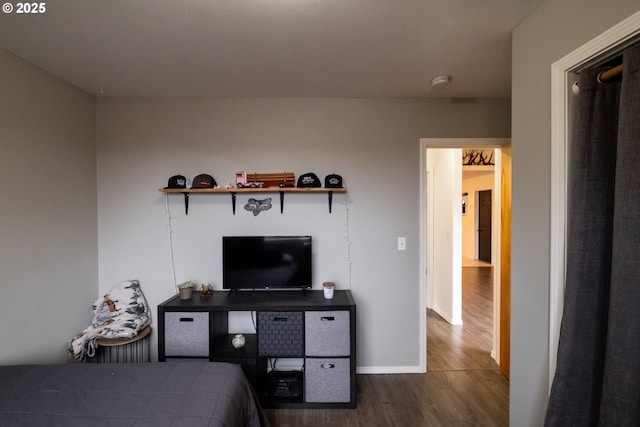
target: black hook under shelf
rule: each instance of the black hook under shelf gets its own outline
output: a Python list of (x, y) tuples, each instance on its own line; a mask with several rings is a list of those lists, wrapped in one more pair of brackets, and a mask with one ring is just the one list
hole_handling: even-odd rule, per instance
[(185, 192), (184, 195), (185, 211), (185, 215), (188, 215), (189, 201), (189, 193)]
[(236, 192), (231, 192), (232, 204), (232, 209), (233, 215), (235, 215), (236, 209)]

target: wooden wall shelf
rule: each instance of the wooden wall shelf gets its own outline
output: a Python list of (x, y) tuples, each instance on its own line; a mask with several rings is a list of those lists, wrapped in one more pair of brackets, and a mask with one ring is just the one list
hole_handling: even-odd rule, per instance
[(281, 188), (277, 187), (269, 187), (267, 188), (191, 188), (169, 189), (160, 188), (158, 191), (170, 194), (182, 194), (186, 193), (201, 194), (213, 194), (246, 193), (278, 193), (280, 192), (287, 193), (347, 193), (347, 188), (335, 188), (313, 187), (308, 188), (288, 187)]
[(280, 212), (283, 213), (284, 201), (284, 193), (311, 194), (328, 194), (329, 212), (332, 213), (332, 197), (334, 193), (347, 193), (347, 188), (336, 188), (314, 187), (305, 188), (291, 187), (268, 187), (266, 188), (187, 188), (169, 189), (161, 188), (157, 190), (167, 194), (183, 194), (185, 201), (185, 214), (188, 214), (189, 194), (230, 194), (232, 198), (232, 207), (233, 213), (235, 216), (236, 199), (236, 195), (240, 193), (279, 193), (280, 197)]

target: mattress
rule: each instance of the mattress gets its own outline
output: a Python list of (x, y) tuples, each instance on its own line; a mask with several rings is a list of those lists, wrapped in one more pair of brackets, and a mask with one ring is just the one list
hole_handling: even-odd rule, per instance
[(106, 364), (75, 363), (56, 365), (28, 365), (0, 366), (0, 425), (38, 426), (151, 426), (155, 427), (172, 426), (266, 426), (260, 406), (239, 365), (224, 363), (186, 362), (166, 362), (164, 363)]

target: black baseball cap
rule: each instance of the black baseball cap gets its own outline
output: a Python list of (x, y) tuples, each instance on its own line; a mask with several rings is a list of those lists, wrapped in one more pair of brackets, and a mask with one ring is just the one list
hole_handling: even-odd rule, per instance
[(341, 176), (336, 174), (330, 174), (325, 177), (325, 187), (328, 188), (343, 188), (343, 180)]
[(205, 174), (201, 174), (196, 176), (193, 180), (191, 188), (213, 188), (218, 185), (217, 184), (215, 180), (211, 175)]
[(321, 183), (319, 179), (315, 173), (306, 173), (299, 176), (297, 184), (297, 187), (321, 187)]
[(168, 183), (165, 189), (173, 189), (186, 188), (187, 186), (187, 180), (185, 176), (181, 175), (175, 175), (171, 177), (170, 177), (168, 181)]

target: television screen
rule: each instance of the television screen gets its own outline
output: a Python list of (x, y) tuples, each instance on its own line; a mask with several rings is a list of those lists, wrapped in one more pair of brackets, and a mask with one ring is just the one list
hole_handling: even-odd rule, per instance
[(223, 288), (237, 290), (262, 289), (299, 289), (312, 288), (312, 241), (311, 236), (223, 236), (222, 240), (223, 268)]

